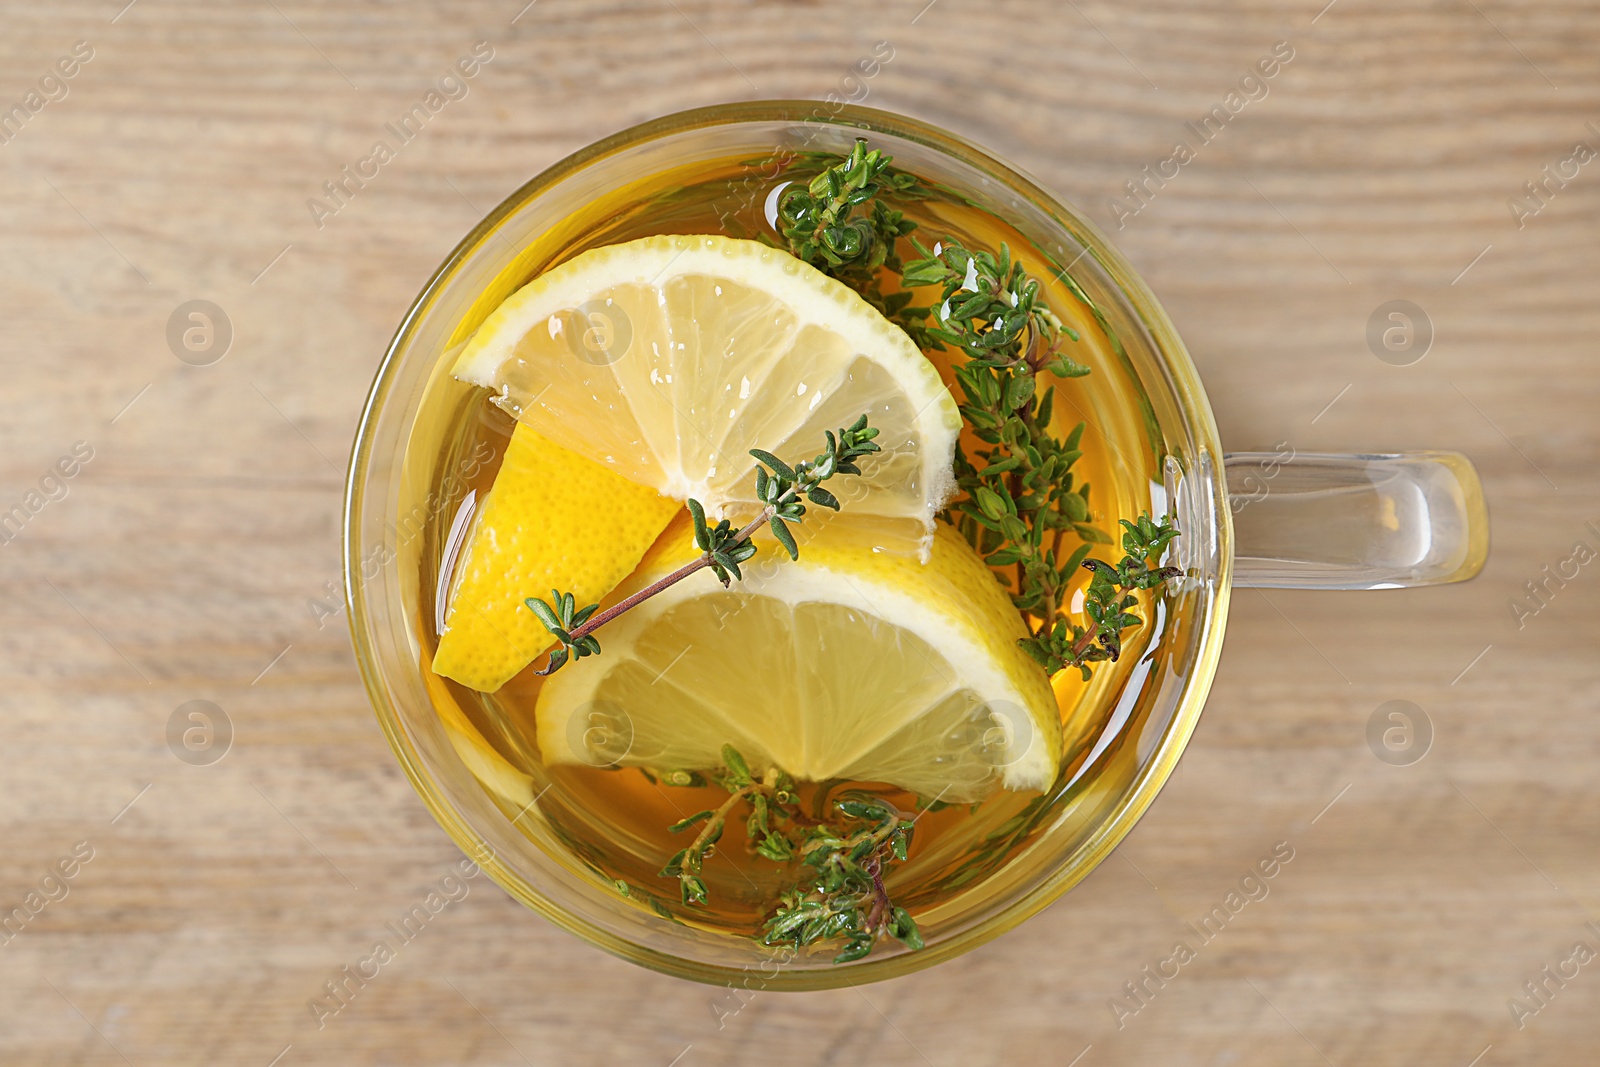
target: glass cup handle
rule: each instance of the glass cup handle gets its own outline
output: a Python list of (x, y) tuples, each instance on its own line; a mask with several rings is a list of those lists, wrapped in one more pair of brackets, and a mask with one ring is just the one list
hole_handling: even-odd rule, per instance
[(1379, 454), (1299, 454), (1285, 445), (1276, 453), (1235, 453), (1224, 456), (1228, 500), (1234, 528), (1235, 556), (1233, 585), (1241, 587), (1320, 589), (1366, 589), (1422, 586), (1468, 580), (1481, 570), (1488, 551), (1487, 513), (1479, 476), (1469, 460), (1459, 453), (1437, 451)]

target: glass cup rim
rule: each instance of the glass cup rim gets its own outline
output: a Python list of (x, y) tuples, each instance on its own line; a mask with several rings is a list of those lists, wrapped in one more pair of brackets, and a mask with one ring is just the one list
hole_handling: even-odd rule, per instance
[(1046, 188), (987, 149), (949, 131), (897, 113), (851, 104), (828, 106), (812, 99), (771, 99), (718, 104), (671, 113), (625, 128), (565, 156), (512, 191), (461, 239), (430, 276), (404, 314), (380, 362), (357, 426), (344, 494), (343, 539), (344, 592), (354, 648), (367, 695), (397, 761), (430, 813), (462, 851), (515, 899), (568, 932), (619, 957), (666, 974), (719, 985), (744, 972), (663, 952), (589, 923), (533, 890), (521, 875), (508, 869), (445, 795), (417, 753), (384, 686), (371, 633), (367, 632), (358, 529), (371, 464), (374, 431), (411, 339), (432, 308), (435, 297), (493, 233), (498, 224), (544, 192), (615, 153), (692, 130), (760, 122), (823, 123), (903, 138), (978, 167), (1058, 220), (1067, 220), (1150, 335), (1174, 404), (1198, 451), (1215, 461), (1217, 479), (1203, 507), (1216, 541), (1214, 592), (1190, 672), (1158, 749), (1110, 814), (1065, 862), (1023, 895), (922, 951), (857, 962), (831, 981), (827, 970), (784, 971), (764, 981), (763, 988), (803, 990), (897, 977), (955, 957), (1016, 927), (1072, 888), (1100, 864), (1137, 823), (1171, 775), (1196, 725), (1216, 672), (1228, 613), (1233, 557), (1231, 517), (1221, 476), (1221, 444), (1207, 395), (1184, 345), (1152, 292), (1101, 230)]

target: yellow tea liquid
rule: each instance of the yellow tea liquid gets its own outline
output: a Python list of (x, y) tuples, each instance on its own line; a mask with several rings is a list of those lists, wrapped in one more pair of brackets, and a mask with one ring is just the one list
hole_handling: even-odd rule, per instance
[[(679, 902), (677, 882), (656, 873), (693, 833), (671, 834), (666, 827), (692, 813), (719, 805), (728, 794), (715, 786), (675, 786), (638, 769), (544, 764), (536, 740), (534, 710), (542, 680), (527, 670), (494, 694), (483, 694), (438, 677), (431, 679), (437, 709), (455, 734), (472, 733), (477, 756), (465, 759), (508, 818), (573, 870), (610, 885), (621, 906), (642, 907), (706, 928), (745, 934), (756, 932), (798, 872), (745, 850), (742, 809), (735, 812), (720, 846), (703, 870), (710, 903), (688, 909)], [(1054, 432), (1063, 437), (1081, 420), (1087, 423), (1073, 474), (1090, 485), (1091, 523), (1120, 539), (1117, 521), (1151, 508), (1150, 484), (1160, 480), (1160, 463), (1143, 425), (1138, 387), (1091, 310), (1060, 279), (1061, 266), (1004, 221), (955, 194), (935, 189), (925, 198), (893, 201), (911, 219), (924, 246), (951, 235), (970, 248), (997, 251), (1004, 242), (1045, 287), (1045, 301), (1082, 339), (1063, 342), (1072, 357), (1094, 369), (1087, 378), (1039, 383), (1055, 385)], [(917, 821), (909, 859), (887, 871), (887, 886), (895, 901), (917, 914), (996, 870), (1071, 800), (1073, 775), (1105, 730), (1117, 693), (1165, 625), (1164, 614), (1146, 609), (1144, 626), (1128, 634), (1120, 662), (1099, 664), (1089, 684), (1068, 670), (1054, 680), (1066, 740), (1061, 775), (1046, 794), (1000, 792), (976, 805), (927, 809)], [(769, 218), (774, 190), (787, 181), (808, 181), (827, 161), (803, 156), (760, 160), (733, 159), (645, 177), (626, 189), (603, 193), (518, 258), (479, 302), (456, 337), (461, 342), (503, 297), (542, 272), (587, 249), (657, 234), (718, 234), (745, 239), (774, 234)], [(439, 571), (468, 490), (480, 501), (491, 484), (514, 423), (483, 391), (448, 378), (451, 352), (443, 354), (407, 457), (408, 469), (434, 472), (423, 488), (438, 494), (418, 534), (418, 595), (432, 624), (422, 636), (422, 669), (432, 661), (448, 578)], [(910, 812), (924, 809), (928, 801), (878, 783), (832, 781), (802, 785), (801, 802), (820, 816), (842, 789), (871, 790)], [(931, 356), (948, 385), (954, 380), (946, 354)], [(1115, 560), (1120, 548), (1108, 544), (1094, 555)], [(779, 551), (769, 538), (758, 538), (763, 555)], [(595, 660), (564, 667), (583, 671)]]

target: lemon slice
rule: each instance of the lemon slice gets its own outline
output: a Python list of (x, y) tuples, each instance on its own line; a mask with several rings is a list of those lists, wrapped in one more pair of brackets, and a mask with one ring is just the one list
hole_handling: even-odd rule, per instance
[[(790, 562), (768, 540), (740, 582), (725, 590), (711, 577), (693, 574), (599, 630), (604, 654), (568, 665), (546, 680), (536, 706), (538, 744), (546, 762), (702, 770), (721, 765), (720, 746), (731, 742), (753, 766), (777, 766), (800, 778), (884, 781), (925, 796), (965, 803), (996, 789), (1043, 790), (1054, 779), (1061, 754), (1060, 718), (1046, 674), (1016, 646), (1024, 624), (990, 571), (958, 534), (942, 524), (933, 537), (929, 563), (873, 550), (874, 539), (841, 518)], [(674, 528), (617, 595), (648, 583), (696, 554), (691, 542)]]
[(544, 439), (521, 423), (515, 429), (455, 571), (455, 580), (433, 664), (434, 672), (481, 691), (494, 692), (554, 643), (552, 636), (524, 604), (530, 595), (548, 599), (553, 586), (573, 593), (580, 604), (598, 601), (626, 578), (682, 505)]
[(694, 497), (717, 513), (734, 504), (754, 505), (751, 447), (763, 448), (789, 460), (807, 459), (821, 452), (824, 434), (868, 414), (884, 452), (841, 494), (851, 514), (894, 520), (925, 553), (935, 515), (953, 490), (952, 457), (961, 422), (955, 403), (933, 367), (908, 337), (852, 291), (784, 252), (752, 241), (710, 236), (659, 236), (588, 250), (520, 288), (491, 314), (460, 354), (452, 374), (464, 381), (496, 389), (498, 403), (549, 440), (606, 466), (624, 478), (676, 499)]

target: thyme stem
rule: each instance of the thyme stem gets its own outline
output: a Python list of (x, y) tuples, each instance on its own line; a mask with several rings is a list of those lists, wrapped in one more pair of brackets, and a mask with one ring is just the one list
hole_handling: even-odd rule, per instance
[(534, 673), (547, 676), (571, 660), (598, 654), (601, 648), (592, 632), (699, 570), (710, 568), (725, 587), (735, 578), (742, 580), (740, 566), (758, 551), (750, 538), (765, 523), (792, 559), (798, 559), (798, 545), (788, 526), (802, 521), (807, 509), (801, 498), (813, 504), (839, 511), (840, 501), (821, 484), (839, 474), (861, 475), (857, 460), (881, 450), (874, 440), (880, 431), (868, 425), (868, 415), (862, 414), (851, 427), (825, 432), (826, 450), (811, 460), (790, 465), (763, 449), (750, 449), (755, 460), (755, 497), (764, 503), (755, 518), (735, 532), (727, 518), (709, 527), (702, 504), (691, 498), (685, 503), (694, 523), (694, 538), (703, 555), (601, 612), (598, 603), (578, 609), (573, 594), (551, 589), (551, 602), (530, 596), (524, 603), (561, 645), (550, 653), (546, 665)]
[[(585, 622), (568, 631), (570, 642), (574, 644), (607, 623), (693, 574), (713, 565), (712, 554), (708, 551), (695, 559), (610, 607), (593, 615)], [(769, 522), (778, 509), (773, 505), (768, 505), (749, 523), (735, 534), (728, 544), (737, 545), (747, 542), (758, 528)], [(549, 675), (562, 664), (555, 662), (552, 653), (552, 663), (534, 672), (538, 676)], [(792, 492), (785, 499), (793, 499)]]

